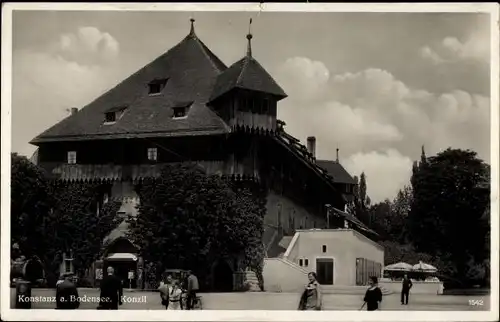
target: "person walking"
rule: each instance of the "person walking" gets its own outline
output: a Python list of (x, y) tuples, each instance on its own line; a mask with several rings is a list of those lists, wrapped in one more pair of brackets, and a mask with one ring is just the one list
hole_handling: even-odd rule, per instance
[(100, 300), (98, 309), (117, 310), (119, 305), (122, 305), (122, 301), (123, 291), (122, 282), (119, 278), (114, 275), (114, 268), (110, 266), (107, 269), (107, 276), (102, 280), (100, 288)]
[(169, 296), (171, 289), (173, 285), (173, 280), (171, 275), (166, 276), (166, 282), (164, 283), (162, 282), (158, 289), (160, 291), (160, 295), (162, 300), (162, 305), (164, 305), (166, 309), (168, 309), (169, 303)]
[(322, 296), (319, 283), (317, 280), (317, 276), (315, 272), (310, 272), (308, 275), (309, 283), (305, 287), (300, 299), (299, 304), (298, 310), (321, 310), (322, 306)]
[(366, 305), (367, 307), (367, 311), (374, 311), (379, 309), (379, 305), (382, 301), (382, 292), (378, 286), (378, 279), (376, 276), (372, 276), (371, 278), (370, 276), (370, 286), (367, 290), (364, 297), (364, 303), (362, 307)]
[(192, 310), (197, 297), (197, 292), (199, 288), (198, 278), (193, 274), (191, 270), (190, 269), (187, 273), (187, 290), (186, 309), (188, 310)]
[(78, 309), (80, 305), (80, 301), (79, 296), (76, 285), (72, 281), (73, 274), (66, 274), (62, 276), (63, 280), (58, 283), (56, 287), (56, 309)]
[(401, 301), (401, 305), (408, 305), (409, 297), (409, 292), (413, 285), (411, 279), (409, 279), (407, 274), (405, 274), (402, 282)]

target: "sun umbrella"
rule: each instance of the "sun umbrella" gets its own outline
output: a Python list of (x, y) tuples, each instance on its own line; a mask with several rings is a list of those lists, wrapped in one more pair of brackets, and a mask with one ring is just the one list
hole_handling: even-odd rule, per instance
[(411, 271), (412, 269), (412, 265), (403, 262), (399, 262), (394, 264), (388, 265), (383, 269), (386, 271)]
[(437, 268), (429, 264), (423, 263), (421, 260), (419, 263), (413, 266), (413, 270), (415, 271), (432, 272), (436, 272), (437, 270)]

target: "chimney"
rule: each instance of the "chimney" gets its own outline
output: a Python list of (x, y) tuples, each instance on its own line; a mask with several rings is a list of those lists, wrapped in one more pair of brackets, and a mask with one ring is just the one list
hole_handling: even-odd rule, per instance
[(71, 115), (75, 115), (78, 111), (78, 108), (74, 107), (72, 107), (70, 111), (71, 111)]
[(309, 153), (311, 153), (313, 158), (315, 158), (316, 139), (314, 136), (311, 136), (307, 138), (307, 149)]

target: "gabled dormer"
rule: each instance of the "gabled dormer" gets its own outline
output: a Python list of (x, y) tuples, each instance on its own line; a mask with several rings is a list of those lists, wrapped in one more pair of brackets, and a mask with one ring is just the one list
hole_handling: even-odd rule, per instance
[(250, 33), (246, 36), (248, 41), (247, 53), (245, 57), (235, 63), (218, 76), (211, 96), (209, 105), (216, 112), (232, 127), (245, 127), (263, 130), (276, 130), (277, 102), (288, 96), (271, 76), (252, 56), (251, 42), (252, 36)]
[(167, 84), (168, 78), (155, 78), (148, 83), (148, 94), (151, 96), (160, 95)]
[(122, 117), (125, 112), (127, 108), (127, 106), (115, 106), (105, 111), (104, 116), (104, 125), (110, 125), (114, 124)]

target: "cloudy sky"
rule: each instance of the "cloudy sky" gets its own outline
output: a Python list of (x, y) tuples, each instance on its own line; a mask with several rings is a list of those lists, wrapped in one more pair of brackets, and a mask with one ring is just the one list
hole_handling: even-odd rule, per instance
[(263, 13), (146, 12), (105, 12), (19, 11), (13, 13), (13, 49), (12, 150), (28, 156), (36, 149), (27, 142), (44, 130), (68, 115), (67, 109), (84, 105), (179, 42), (189, 31), (189, 17), (196, 18), (196, 32), (206, 45), (229, 66), (245, 53), (249, 17), (253, 17), (253, 55), (274, 77), (290, 96), (278, 105), (278, 116), (286, 122), (287, 131), (303, 141), (310, 135), (317, 137), (317, 158), (334, 159), (337, 146), (340, 150), (340, 162), (354, 175), (366, 172), (369, 195), (374, 202), (393, 197), (401, 187), (408, 183), (412, 161), (418, 158), (423, 144), (429, 156), (449, 147), (472, 149), (489, 162), (490, 152), (489, 127), (490, 101), (489, 54), (490, 46), (489, 15), (457, 13)]

